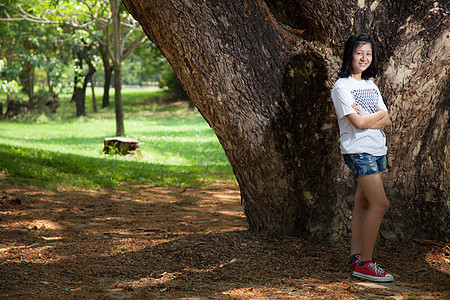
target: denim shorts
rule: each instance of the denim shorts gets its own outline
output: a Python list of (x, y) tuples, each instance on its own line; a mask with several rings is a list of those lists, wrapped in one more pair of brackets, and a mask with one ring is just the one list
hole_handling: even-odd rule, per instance
[(353, 174), (355, 179), (356, 179), (362, 176), (380, 173), (386, 170), (387, 162), (386, 155), (380, 156), (375, 156), (365, 153), (358, 154), (345, 154), (343, 155), (345, 163), (349, 167)]

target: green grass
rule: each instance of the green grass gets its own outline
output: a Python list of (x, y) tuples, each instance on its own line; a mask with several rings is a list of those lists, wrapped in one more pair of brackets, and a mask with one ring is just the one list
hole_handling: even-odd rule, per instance
[[(69, 102), (70, 97), (60, 98), (61, 105), (54, 119), (44, 115), (32, 116), (13, 121), (0, 120), (0, 172), (10, 174), (6, 179), (16, 183), (33, 184), (49, 188), (71, 187), (76, 188), (113, 188), (126, 184), (145, 184), (171, 186), (201, 186), (213, 181), (223, 181), (234, 180), (231, 168), (223, 150), (214, 133), (198, 112), (186, 110), (187, 104), (160, 105), (160, 99), (168, 96), (163, 90), (145, 91), (140, 89), (130, 90), (124, 89), (122, 93), (125, 113), (125, 135), (139, 140), (140, 150), (136, 155), (103, 155), (103, 138), (115, 136), (115, 118), (113, 108), (102, 109), (96, 114), (92, 113), (90, 96), (86, 104), (88, 116), (84, 118), (75, 118), (75, 105)], [(96, 100), (101, 103), (101, 89)], [(111, 94), (111, 102), (115, 98)]]

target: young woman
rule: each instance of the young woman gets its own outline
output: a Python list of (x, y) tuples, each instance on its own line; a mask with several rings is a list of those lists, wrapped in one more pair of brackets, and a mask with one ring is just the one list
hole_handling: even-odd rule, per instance
[(350, 268), (354, 269), (353, 276), (379, 282), (388, 282), (393, 281), (392, 275), (388, 274), (372, 262), (373, 249), (382, 219), (386, 212), (389, 205), (383, 186), (380, 173), (386, 170), (386, 155), (387, 151), (385, 135), (381, 129), (392, 124), (378, 88), (370, 78), (375, 76), (377, 71), (376, 46), (373, 38), (364, 34), (354, 34), (346, 41), (343, 62), (338, 78), (332, 90), (332, 98), (336, 111), (340, 133), (340, 146), (345, 162), (352, 172), (357, 182), (351, 225), (351, 254), (348, 264)]

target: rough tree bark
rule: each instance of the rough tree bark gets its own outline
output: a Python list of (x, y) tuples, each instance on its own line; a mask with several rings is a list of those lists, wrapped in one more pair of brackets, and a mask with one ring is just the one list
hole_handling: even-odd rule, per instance
[(395, 241), (417, 237), (449, 241), (449, 143), (450, 55), (448, 2), (431, 0), (419, 1), (374, 0), (344, 1), (320, 0), (311, 1), (289, 0), (196, 1), (186, 0), (123, 0), (128, 10), (140, 23), (146, 34), (167, 58), (188, 94), (217, 135), (228, 157), (240, 187), (243, 206), (250, 227), (279, 234), (304, 235), (330, 242), (343, 242), (348, 239), (352, 198), (355, 185), (339, 154), (337, 123), (329, 92), (336, 78), (345, 39), (354, 32), (369, 32), (379, 42), (382, 76), (377, 81), (390, 110), (393, 126), (387, 132), (389, 139), (389, 169), (385, 187), (392, 206), (381, 228), (380, 241)]

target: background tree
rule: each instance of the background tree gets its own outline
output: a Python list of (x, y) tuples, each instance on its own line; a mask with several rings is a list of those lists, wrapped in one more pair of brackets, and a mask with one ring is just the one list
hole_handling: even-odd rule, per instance
[[(50, 59), (55, 52), (55, 46), (52, 42), (53, 37), (56, 38), (56, 35), (50, 35), (48, 39), (46, 33), (55, 33), (54, 28), (47, 28), (47, 32), (40, 24), (33, 26), (26, 22), (1, 22), (2, 37), (1, 41), (2, 57), (6, 57), (9, 61), (8, 76), (15, 79), (20, 80), (22, 89), (28, 96), (30, 103), (35, 99), (35, 69), (40, 67), (45, 68), (51, 68)], [(43, 55), (43, 51), (47, 51), (46, 55)]]
[(392, 204), (381, 230), (380, 240), (396, 241), (417, 236), (445, 240), (450, 239), (449, 224), (449, 114), (450, 85), (449, 74), (449, 9), (444, 1), (347, 1), (247, 0), (241, 1), (123, 0), (129, 11), (141, 24), (145, 32), (167, 58), (191, 99), (216, 133), (229, 159), (239, 184), (245, 213), (251, 228), (277, 233), (311, 236), (319, 240), (342, 241), (349, 236), (350, 207), (355, 186), (339, 154), (338, 133), (334, 111), (330, 98), (330, 90), (337, 76), (344, 41), (353, 32), (369, 32), (379, 42), (382, 77), (377, 81), (389, 108), (393, 124), (389, 131), (389, 172), (387, 176), (386, 191)]
[[(112, 61), (112, 65), (115, 72), (114, 80), (115, 90), (116, 130), (116, 135), (124, 135), (123, 112), (121, 97), (121, 64), (133, 51), (139, 44), (145, 36), (135, 20), (130, 17), (119, 1), (114, 0), (87, 0), (79, 1), (57, 0), (43, 2), (25, 1), (25, 3), (16, 3), (16, 1), (8, 1), (4, 4), (0, 3), (5, 9), (3, 13), (7, 16), (0, 19), (8, 21), (25, 21), (43, 24), (53, 24), (70, 27), (88, 32), (91, 36), (99, 45), (104, 65), (105, 76), (109, 76), (111, 68), (109, 62)], [(109, 106), (109, 84), (104, 84), (104, 89), (103, 106)], [(122, 33), (121, 28), (125, 29)]]
[[(73, 95), (71, 101), (74, 101), (76, 105), (76, 117), (86, 116), (85, 103), (86, 90), (88, 83), (92, 83), (92, 78), (96, 70), (92, 61), (94, 52), (93, 43), (86, 42), (84, 38), (80, 38), (78, 44), (73, 46), (74, 56), (76, 57), (75, 62), (74, 87)], [(87, 63), (88, 67), (87, 71), (84, 71), (83, 66), (83, 62)]]
[[(44, 113), (55, 113), (58, 106), (58, 94), (63, 91), (64, 69), (67, 62), (72, 59), (70, 50), (67, 46), (69, 38), (66, 37), (67, 32), (57, 25), (52, 25), (36, 24), (24, 21), (18, 21), (16, 22), (0, 22), (0, 30), (2, 33), (0, 40), (0, 57), (5, 57), (9, 60), (8, 67), (5, 71), (7, 78), (11, 80), (13, 79), (20, 83), (21, 91), (28, 96), (28, 103), (7, 101), (8, 111), (8, 117), (13, 117), (19, 114), (29, 111), (37, 114)], [(17, 93), (12, 96), (10, 100), (20, 100), (22, 98), (22, 93)], [(9, 16), (2, 10), (0, 10), (0, 18)]]

